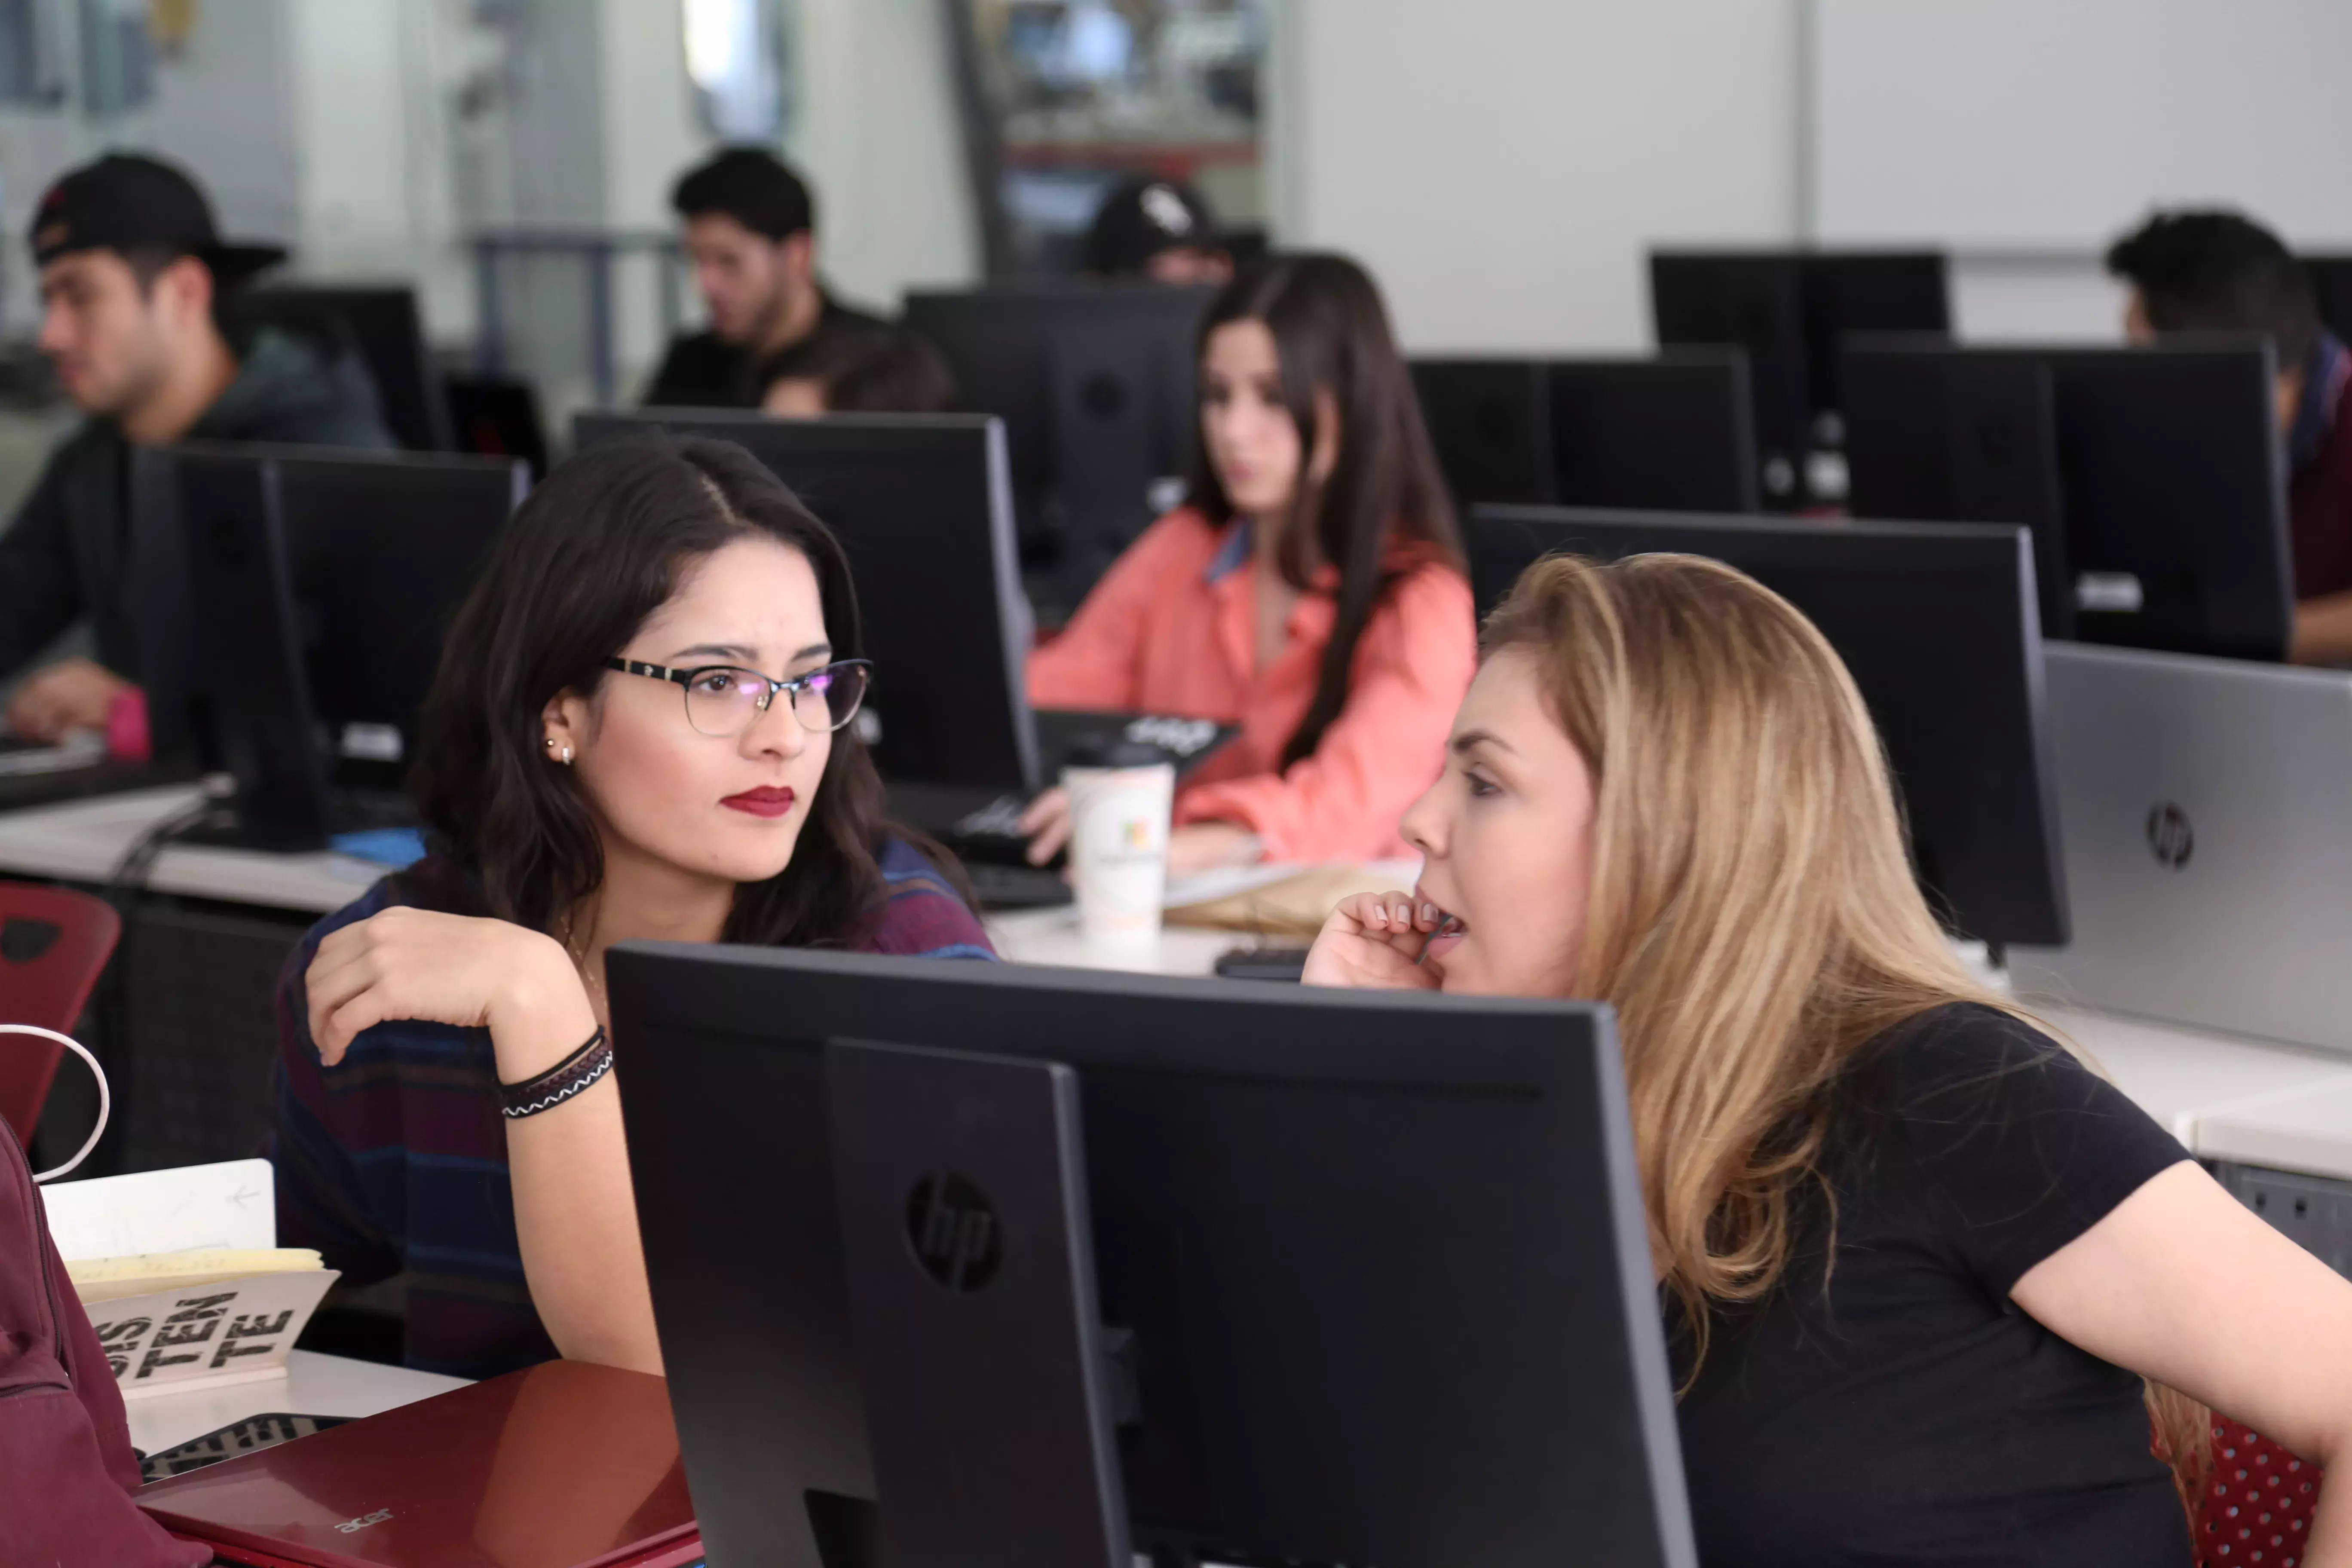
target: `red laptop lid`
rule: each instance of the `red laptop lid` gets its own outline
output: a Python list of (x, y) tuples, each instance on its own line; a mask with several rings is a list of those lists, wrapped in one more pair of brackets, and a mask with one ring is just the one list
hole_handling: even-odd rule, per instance
[(226, 1557), (310, 1568), (604, 1568), (693, 1561), (694, 1521), (664, 1379), (642, 1373), (561, 1360), (467, 1387), (142, 1488), (137, 1501), (170, 1530), (215, 1544)]

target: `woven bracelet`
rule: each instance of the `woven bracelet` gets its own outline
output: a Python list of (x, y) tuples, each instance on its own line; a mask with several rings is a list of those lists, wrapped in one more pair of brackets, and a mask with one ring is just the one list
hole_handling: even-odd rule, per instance
[(582, 1047), (544, 1073), (519, 1084), (500, 1085), (501, 1114), (509, 1120), (518, 1120), (547, 1110), (593, 1086), (612, 1070), (613, 1052), (604, 1029), (600, 1026)]

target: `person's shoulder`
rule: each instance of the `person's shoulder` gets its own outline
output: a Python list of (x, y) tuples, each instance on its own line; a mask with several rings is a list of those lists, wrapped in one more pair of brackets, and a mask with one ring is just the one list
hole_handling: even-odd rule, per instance
[(51, 447), (35, 483), (35, 491), (46, 486), (63, 482), (79, 470), (120, 462), (128, 448), (116, 428), (103, 421), (86, 417), (78, 421)]
[(872, 310), (844, 302), (827, 290), (823, 297), (823, 308), (820, 319), (821, 330), (840, 327), (855, 330), (879, 331), (892, 329), (900, 325)]
[(1470, 610), (1473, 605), (1472, 585), (1462, 569), (1433, 548), (1411, 543), (1390, 552), (1387, 568), (1392, 584), (1391, 594), (1396, 602), (1452, 612)]
[(993, 959), (996, 955), (982, 923), (939, 867), (911, 844), (895, 836), (880, 841), (876, 858), (884, 883), (884, 903), (878, 915), (856, 947), (861, 951), (895, 955)]
[(1128, 551), (1129, 558), (1149, 560), (1162, 567), (1189, 563), (1204, 570), (1218, 555), (1242, 525), (1238, 521), (1218, 524), (1197, 508), (1187, 504), (1168, 512), (1146, 527)]
[(665, 355), (665, 363), (670, 364), (694, 363), (733, 359), (736, 352), (709, 330), (677, 333), (671, 339)]
[(1980, 1002), (1955, 1001), (1926, 1009), (1884, 1030), (1866, 1054), (1865, 1083), (1874, 1088), (1884, 1108), (1904, 1117), (1942, 1121), (1966, 1117), (1987, 1105), (2061, 1091), (2073, 1098), (2096, 1077), (2060, 1041), (2027, 1019)]

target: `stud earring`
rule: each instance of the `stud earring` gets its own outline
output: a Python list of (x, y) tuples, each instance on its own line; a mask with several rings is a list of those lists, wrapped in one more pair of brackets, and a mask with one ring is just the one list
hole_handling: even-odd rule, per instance
[(560, 750), (560, 760), (566, 765), (570, 765), (573, 758), (573, 752), (572, 746), (566, 745)]

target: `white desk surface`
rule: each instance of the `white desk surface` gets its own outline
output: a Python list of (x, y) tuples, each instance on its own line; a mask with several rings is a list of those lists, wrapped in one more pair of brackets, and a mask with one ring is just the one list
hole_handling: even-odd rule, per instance
[(290, 1353), (284, 1376), (179, 1394), (145, 1394), (125, 1399), (133, 1447), (150, 1455), (260, 1414), (283, 1413), (315, 1415), (365, 1416), (465, 1386), (467, 1380), (298, 1350)]
[[(2352, 1059), (2263, 1041), (2231, 1038), (2146, 1021), (2051, 1008), (2048, 1016), (2197, 1154), (2352, 1180)], [(195, 786), (112, 795), (0, 816), (0, 874), (102, 883), (142, 831), (195, 801)], [(291, 856), (176, 846), (161, 854), (146, 883), (154, 891), (322, 913), (341, 908), (383, 873), (378, 866), (332, 853)], [(1006, 913), (989, 919), (988, 929), (1002, 955), (1014, 962), (1196, 976), (1209, 974), (1216, 956), (1251, 939), (1227, 932), (1169, 928), (1144, 951), (1098, 950), (1081, 939), (1072, 912), (1064, 909)]]
[[(197, 785), (132, 792), (0, 815), (0, 873), (103, 884), (142, 832), (197, 802), (203, 793)], [(319, 913), (330, 912), (351, 901), (384, 873), (384, 868), (339, 854), (280, 855), (237, 849), (173, 847), (161, 853), (145, 884), (152, 891)]]

